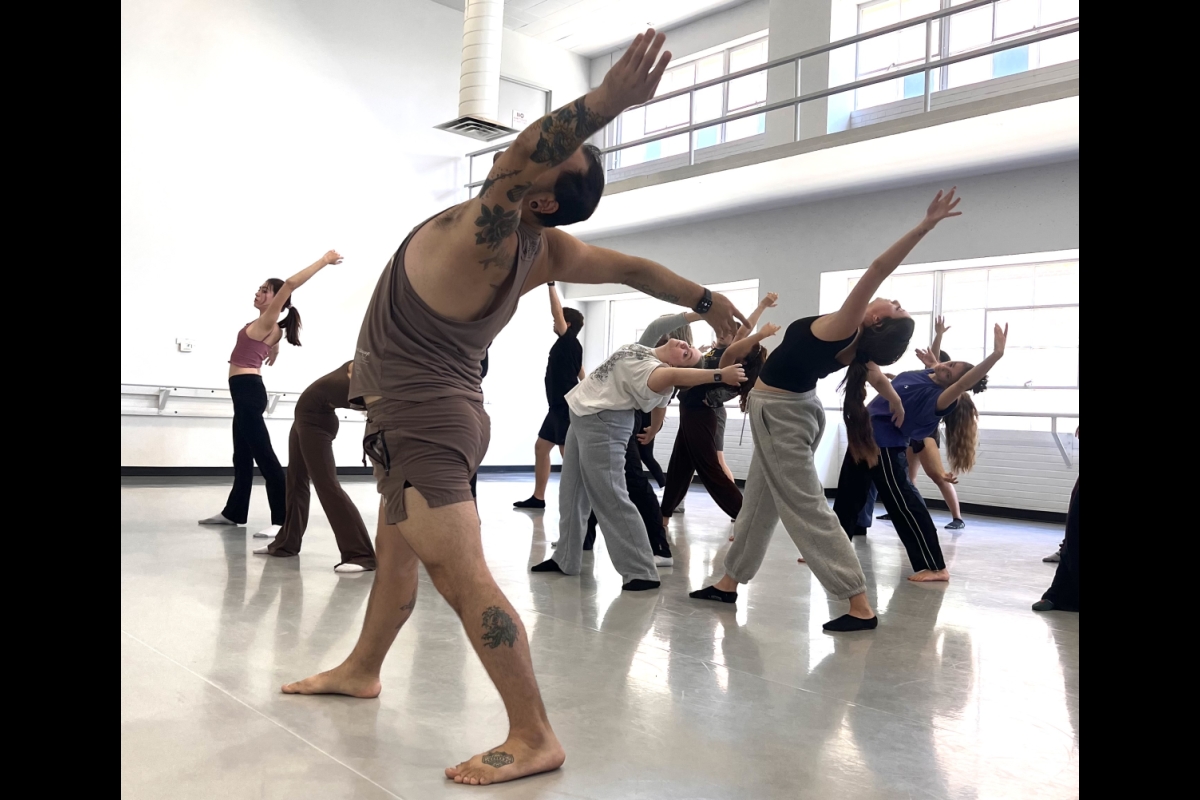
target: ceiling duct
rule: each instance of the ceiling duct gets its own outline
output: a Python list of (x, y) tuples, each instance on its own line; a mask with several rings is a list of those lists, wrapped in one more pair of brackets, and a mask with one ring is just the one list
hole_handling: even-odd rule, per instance
[(435, 127), (483, 141), (491, 141), (518, 131), (497, 123), (498, 112), (503, 18), (503, 0), (466, 0), (460, 80), (459, 105), (459, 118)]

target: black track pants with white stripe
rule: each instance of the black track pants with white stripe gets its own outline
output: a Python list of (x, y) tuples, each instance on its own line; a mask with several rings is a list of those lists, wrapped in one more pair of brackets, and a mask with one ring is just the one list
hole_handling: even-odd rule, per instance
[(906, 447), (882, 448), (879, 463), (873, 468), (868, 468), (865, 463), (855, 463), (848, 452), (845, 458), (840, 473), (834, 510), (848, 536), (853, 535), (859, 514), (867, 498), (869, 486), (873, 483), (905, 548), (914, 571), (945, 569), (945, 564), (938, 538), (937, 530), (917, 489), (909, 480)]

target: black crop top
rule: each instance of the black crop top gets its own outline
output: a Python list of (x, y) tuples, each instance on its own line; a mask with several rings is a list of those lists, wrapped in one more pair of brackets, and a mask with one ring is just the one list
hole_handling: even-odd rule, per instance
[(847, 367), (834, 357), (855, 340), (858, 331), (841, 341), (829, 342), (818, 339), (811, 331), (812, 323), (820, 317), (814, 316), (797, 320), (788, 326), (782, 342), (770, 355), (763, 365), (760, 375), (761, 381), (774, 388), (799, 393), (807, 392), (815, 389), (818, 380)]

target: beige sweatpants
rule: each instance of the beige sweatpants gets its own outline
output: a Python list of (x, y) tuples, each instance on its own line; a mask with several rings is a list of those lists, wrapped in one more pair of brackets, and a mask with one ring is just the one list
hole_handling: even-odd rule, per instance
[(745, 486), (743, 505), (735, 525), (735, 540), (725, 558), (725, 573), (739, 583), (747, 583), (757, 574), (776, 526), (780, 520), (821, 585), (837, 599), (845, 599), (865, 591), (865, 577), (851, 542), (829, 506), (814, 463), (814, 454), (825, 428), (825, 415), (814, 390), (800, 395), (751, 390), (748, 408), (754, 444), (754, 453)]

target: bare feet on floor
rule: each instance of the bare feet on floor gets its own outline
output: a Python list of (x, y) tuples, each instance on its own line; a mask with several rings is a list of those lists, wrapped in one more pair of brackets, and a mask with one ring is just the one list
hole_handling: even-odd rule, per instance
[(349, 673), (343, 665), (332, 670), (318, 674), (297, 682), (286, 684), (281, 687), (283, 693), (311, 695), (318, 694), (338, 694), (367, 699), (374, 698), (380, 694), (381, 684), (378, 677), (356, 676)]
[(937, 570), (938, 571), (928, 570), (922, 570), (908, 577), (908, 580), (916, 582), (947, 582), (950, 576), (947, 569)]
[(557, 769), (565, 762), (565, 753), (559, 742), (551, 733), (540, 746), (532, 746), (511, 736), (504, 744), (445, 770), (446, 777), (452, 779), (457, 783), (472, 785), (484, 785), (508, 781)]

